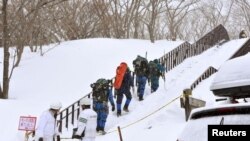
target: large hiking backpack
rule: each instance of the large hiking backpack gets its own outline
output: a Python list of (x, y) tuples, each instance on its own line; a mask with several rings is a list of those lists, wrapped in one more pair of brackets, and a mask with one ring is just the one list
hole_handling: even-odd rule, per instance
[(149, 71), (149, 75), (152, 76), (158, 76), (162, 73), (161, 72), (158, 66), (154, 61), (150, 61), (148, 65)]
[(143, 75), (147, 74), (148, 68), (148, 62), (146, 58), (140, 56), (136, 56), (138, 57), (133, 61), (134, 71), (136, 75), (140, 74), (138, 75), (145, 74)]
[(104, 101), (108, 101), (108, 90), (110, 86), (110, 82), (112, 81), (108, 80), (104, 79), (105, 78), (101, 78), (99, 79), (95, 82), (96, 83), (91, 84), (92, 90), (92, 96), (94, 101), (102, 102)]
[(127, 69), (127, 64), (124, 62), (123, 62), (117, 67), (116, 71), (116, 75), (115, 78), (114, 85), (113, 85), (115, 89), (119, 89), (120, 88), (125, 74)]

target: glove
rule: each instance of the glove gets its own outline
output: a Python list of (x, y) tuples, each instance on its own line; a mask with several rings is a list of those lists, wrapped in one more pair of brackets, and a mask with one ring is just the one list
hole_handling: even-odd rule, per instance
[(112, 104), (112, 111), (115, 111), (115, 106), (116, 105)]
[(72, 138), (72, 139), (76, 138), (77, 139), (81, 139), (81, 136), (77, 135), (73, 135)]
[(37, 140), (39, 141), (43, 141), (43, 138), (41, 137)]
[(60, 141), (60, 137), (61, 136), (57, 135), (57, 141)]

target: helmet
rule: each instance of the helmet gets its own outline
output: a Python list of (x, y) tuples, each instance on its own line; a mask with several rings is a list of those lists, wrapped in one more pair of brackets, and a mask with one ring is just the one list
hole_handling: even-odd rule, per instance
[(50, 104), (50, 109), (52, 109), (59, 110), (62, 106), (61, 102), (54, 102)]
[(91, 105), (90, 99), (88, 97), (84, 97), (84, 98), (80, 100), (80, 105)]

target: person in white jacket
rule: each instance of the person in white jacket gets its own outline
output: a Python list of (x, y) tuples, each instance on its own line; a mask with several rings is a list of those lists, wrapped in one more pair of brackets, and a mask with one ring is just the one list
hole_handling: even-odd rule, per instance
[(75, 133), (72, 137), (73, 138), (81, 139), (81, 141), (95, 141), (96, 135), (97, 117), (97, 113), (91, 109), (91, 102), (89, 98), (86, 97), (82, 99), (81, 98), (80, 103), (82, 110), (80, 113), (78, 120), (77, 129)]
[(37, 140), (40, 141), (55, 141), (55, 136), (57, 139), (57, 141), (60, 141), (60, 138), (57, 126), (56, 125), (56, 116), (57, 114), (60, 110), (62, 106), (63, 105), (59, 102), (53, 102), (55, 103), (51, 103), (50, 108), (48, 110), (44, 111), (40, 117), (39, 121), (35, 134)]

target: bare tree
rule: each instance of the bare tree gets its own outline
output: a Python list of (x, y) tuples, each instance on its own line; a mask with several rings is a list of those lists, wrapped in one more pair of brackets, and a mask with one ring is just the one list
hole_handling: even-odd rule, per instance
[(7, 10), (7, 8), (8, 0), (3, 0), (2, 3), (2, 13), (3, 29), (2, 31), (3, 37), (2, 41), (4, 50), (4, 56), (3, 69), (4, 67), (3, 72), (3, 89), (2, 89), (0, 98), (8, 99), (6, 98), (8, 98), (9, 82), (9, 56), (10, 56), (8, 43), (9, 39), (8, 34), (8, 30), (7, 13), (8, 15)]
[[(127, 9), (125, 18), (124, 27), (126, 29), (124, 29), (126, 33), (126, 38), (130, 38), (130, 34), (132, 31), (134, 39), (135, 38), (138, 38), (138, 33), (139, 19), (139, 15), (143, 9), (142, 7), (139, 11), (140, 5), (142, 0), (132, 0), (132, 2), (126, 2), (129, 4), (126, 4), (126, 9)], [(133, 25), (135, 26), (132, 26)]]
[(242, 1), (238, 0), (236, 1), (239, 7), (239, 9), (242, 13), (244, 18), (243, 20), (244, 24), (243, 26), (245, 26), (249, 29), (247, 30), (250, 31), (250, 1), (248, 0), (240, 0)]
[(93, 7), (95, 11), (95, 13), (99, 20), (97, 23), (97, 32), (100, 32), (97, 34), (102, 36), (100, 37), (109, 37), (107, 38), (111, 37), (111, 28), (110, 21), (113, 19), (111, 19), (108, 7), (109, 3), (105, 1), (101, 0), (93, 0)]
[(192, 11), (196, 9), (195, 8), (194, 4), (198, 3), (201, 0), (192, 0), (186, 1), (182, 0), (178, 1), (170, 0), (166, 0), (165, 2), (166, 8), (166, 12), (167, 24), (169, 31), (169, 38), (173, 40), (174, 41), (176, 40), (177, 36), (178, 33), (182, 31), (180, 31), (180, 27), (183, 23), (183, 19)]
[(149, 38), (152, 43), (154, 43), (155, 39), (156, 27), (156, 21), (159, 17), (159, 15), (162, 11), (163, 5), (163, 1), (161, 0), (149, 0), (149, 2), (145, 2), (145, 0), (143, 4), (146, 10), (145, 11), (143, 14), (143, 22), (147, 27), (148, 32), (149, 34)]
[[(2, 3), (1, 18), (2, 16), (2, 36), (3, 36), (2, 40), (4, 51), (3, 75), (3, 87), (0, 92), (1, 92), (0, 98), (8, 99), (8, 95), (9, 89), (9, 83), (15, 67), (17, 67), (21, 59), (22, 53), (25, 45), (28, 45), (30, 40), (32, 40), (31, 35), (35, 30), (34, 25), (35, 21), (40, 18), (38, 14), (41, 9), (48, 8), (45, 6), (53, 6), (66, 0), (36, 0), (32, 1), (28, 0), (13, 0), (9, 2), (8, 0), (3, 0)], [(10, 62), (10, 55), (9, 48), (10, 46), (17, 47), (14, 56), (13, 63), (11, 67), (11, 71), (9, 71)], [(53, 35), (50, 31), (45, 33), (43, 28), (43, 34), (42, 38), (47, 38), (51, 39), (42, 43), (48, 42), (47, 43), (53, 40), (50, 35), (46, 37), (43, 35), (48, 34)], [(39, 23), (39, 25), (43, 25), (46, 21)], [(15, 59), (17, 55), (17, 60)]]
[(232, 16), (230, 18), (230, 23), (229, 27), (230, 35), (234, 37), (232, 38), (238, 38), (238, 33), (244, 28), (249, 34), (250, 30), (250, 1), (248, 0), (235, 0), (234, 5), (232, 9)]

